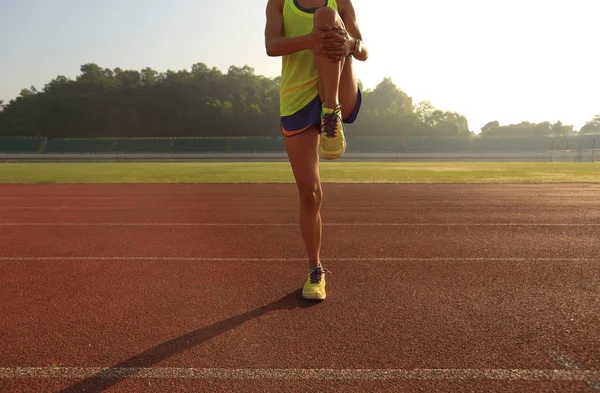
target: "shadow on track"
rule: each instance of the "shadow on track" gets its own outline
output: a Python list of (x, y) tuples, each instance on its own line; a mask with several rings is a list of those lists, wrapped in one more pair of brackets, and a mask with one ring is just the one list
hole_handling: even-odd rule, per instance
[(319, 303), (306, 301), (302, 298), (300, 289), (264, 306), (196, 330), (161, 344), (104, 370), (57, 392), (58, 393), (97, 393), (102, 392), (123, 380), (135, 375), (135, 370), (122, 375), (121, 370), (131, 368), (148, 368), (157, 363), (184, 351), (199, 345), (234, 328), (238, 327), (251, 320), (276, 310), (286, 310), (311, 307)]

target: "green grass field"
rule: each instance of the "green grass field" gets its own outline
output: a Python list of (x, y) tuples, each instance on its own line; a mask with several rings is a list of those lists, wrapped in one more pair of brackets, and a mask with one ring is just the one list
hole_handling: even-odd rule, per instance
[[(289, 163), (264, 163), (243, 162), (239, 163), (8, 163), (0, 164), (0, 183), (50, 184), (55, 183), (293, 183), (294, 179)], [(328, 183), (600, 183), (600, 164), (584, 163), (384, 163), (366, 162), (362, 163), (324, 162), (321, 166), (322, 181)]]

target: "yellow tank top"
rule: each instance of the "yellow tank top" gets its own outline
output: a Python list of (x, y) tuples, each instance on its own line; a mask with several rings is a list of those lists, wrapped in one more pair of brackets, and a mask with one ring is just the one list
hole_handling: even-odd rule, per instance
[[(290, 55), (283, 56), (282, 61), (282, 71), (280, 89), (280, 108), (281, 116), (286, 116), (294, 114), (305, 106), (318, 95), (318, 70), (314, 61), (314, 56), (311, 50), (304, 50)], [(313, 19), (314, 15), (299, 8), (295, 5), (294, 0), (285, 0), (283, 11), (283, 28), (285, 37), (291, 38), (308, 34), (312, 32), (314, 24)], [(327, 0), (327, 6), (338, 10), (336, 0)]]

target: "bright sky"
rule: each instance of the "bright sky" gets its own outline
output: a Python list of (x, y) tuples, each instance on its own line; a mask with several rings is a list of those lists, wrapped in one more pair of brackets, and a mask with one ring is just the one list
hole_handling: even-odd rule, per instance
[[(366, 87), (373, 87), (385, 77), (391, 77), (397, 86), (418, 101), (430, 100), (437, 108), (459, 112), (467, 117), (471, 129), (476, 132), (488, 121), (498, 120), (502, 124), (559, 120), (578, 129), (600, 111), (600, 73), (598, 69), (598, 20), (600, 0), (425, 0), (413, 1), (383, 0), (354, 0), (358, 21), (371, 54), (369, 61), (357, 66), (358, 75)], [(83, 63), (94, 62), (107, 68), (140, 69), (149, 66), (158, 71), (190, 69), (192, 64), (202, 62), (226, 71), (229, 65), (253, 66), (258, 74), (277, 76), (280, 71), (280, 58), (267, 58), (264, 48), (265, 0), (103, 0), (0, 0), (0, 99), (7, 101), (18, 95), (21, 89), (33, 85), (40, 89), (58, 74), (74, 78)]]

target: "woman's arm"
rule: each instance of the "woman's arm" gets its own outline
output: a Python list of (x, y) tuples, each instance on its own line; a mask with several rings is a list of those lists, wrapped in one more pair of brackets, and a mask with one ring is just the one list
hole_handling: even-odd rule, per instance
[(362, 43), (360, 51), (354, 54), (355, 58), (360, 61), (367, 61), (369, 54), (368, 49), (362, 41), (363, 40), (361, 32), (357, 22), (355, 10), (351, 0), (337, 0), (340, 14), (345, 26), (346, 30), (350, 37), (351, 54), (357, 48), (358, 44), (357, 39)]
[(267, 55), (272, 57), (283, 56), (309, 49), (314, 49), (317, 38), (314, 33), (292, 38), (283, 37), (283, 0), (269, 0), (267, 5), (266, 12), (265, 43)]

